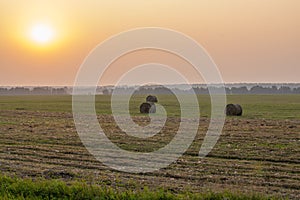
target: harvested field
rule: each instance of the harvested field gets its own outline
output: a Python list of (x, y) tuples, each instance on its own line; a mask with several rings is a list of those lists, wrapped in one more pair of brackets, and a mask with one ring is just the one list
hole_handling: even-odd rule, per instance
[[(61, 179), (65, 181), (79, 180), (123, 190), (127, 188), (135, 190), (146, 186), (152, 189), (162, 188), (174, 193), (187, 192), (202, 192), (211, 191), (218, 192), (229, 191), (247, 193), (258, 193), (293, 199), (300, 199), (300, 95), (256, 95), (228, 96), (229, 101), (241, 103), (244, 112), (242, 117), (227, 117), (223, 132), (217, 144), (206, 158), (200, 159), (198, 153), (209, 123), (210, 109), (209, 97), (205, 95), (199, 96), (201, 115), (199, 130), (194, 142), (185, 154), (168, 167), (151, 173), (135, 174), (120, 172), (110, 169), (90, 155), (82, 144), (76, 132), (71, 109), (71, 96), (30, 96), (0, 97), (0, 168), (2, 173), (11, 176), (39, 178), (43, 177), (47, 179)], [(162, 147), (170, 141), (176, 132), (180, 120), (178, 102), (173, 97), (162, 95), (158, 97), (160, 104), (164, 105), (168, 113), (168, 118), (165, 126), (160, 134), (145, 140), (133, 137), (128, 138), (118, 127), (111, 116), (109, 96), (96, 96), (96, 108), (100, 124), (109, 138), (119, 146), (126, 150), (135, 151), (149, 152)], [(139, 113), (139, 106), (146, 96), (135, 96), (130, 103), (132, 117), (135, 122), (142, 125), (149, 123), (149, 117)]]

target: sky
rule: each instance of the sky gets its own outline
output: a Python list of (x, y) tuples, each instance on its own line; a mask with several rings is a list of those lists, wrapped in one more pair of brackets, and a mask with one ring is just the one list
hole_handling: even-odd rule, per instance
[[(126, 0), (94, 0), (38, 1), (0, 0), (0, 86), (73, 85), (78, 70), (86, 57), (97, 45), (113, 35), (135, 28), (146, 27), (158, 27), (171, 29), (182, 33), (194, 39), (207, 51), (218, 67), (225, 83), (254, 82), (274, 83), (279, 82), (300, 82), (300, 0), (164, 0)], [(175, 59), (163, 53), (148, 51), (130, 54), (127, 61), (121, 62), (110, 70), (102, 80), (102, 84), (111, 84), (112, 79), (116, 80), (125, 70), (127, 65), (143, 58), (145, 62), (152, 62), (151, 57), (158, 62), (164, 59), (174, 60), (168, 63), (175, 65), (182, 62), (173, 63)], [(203, 79), (195, 77), (192, 81), (202, 83)], [(172, 82), (171, 78), (166, 72), (166, 82)], [(193, 72), (186, 68), (187, 74), (193, 74)], [(163, 71), (161, 75), (165, 75)]]

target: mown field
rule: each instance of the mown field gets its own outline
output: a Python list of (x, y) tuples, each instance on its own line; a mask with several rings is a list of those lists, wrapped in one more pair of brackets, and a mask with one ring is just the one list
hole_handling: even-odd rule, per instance
[[(64, 191), (95, 191), (88, 194), (109, 195), (113, 197), (113, 191), (119, 192), (115, 199), (127, 198), (154, 195), (153, 198), (200, 198), (222, 199), (222, 195), (229, 198), (238, 197), (242, 199), (247, 197), (260, 198), (266, 197), (300, 199), (300, 95), (229, 95), (227, 99), (228, 103), (240, 103), (245, 111), (242, 117), (227, 117), (222, 134), (217, 144), (207, 157), (200, 159), (198, 153), (205, 133), (209, 124), (210, 108), (209, 96), (198, 95), (201, 115), (198, 133), (193, 143), (185, 154), (168, 167), (155, 172), (135, 174), (116, 171), (104, 165), (88, 153), (78, 137), (73, 120), (71, 96), (0, 96), (0, 194), (8, 198), (17, 197), (13, 194), (26, 196), (18, 186), (26, 185), (33, 190), (43, 191), (39, 184), (55, 189), (60, 188)], [(100, 124), (109, 138), (119, 146), (126, 150), (148, 152), (162, 147), (168, 143), (176, 133), (180, 119), (179, 106), (177, 101), (173, 96), (161, 95), (157, 97), (168, 113), (168, 118), (163, 133), (145, 140), (133, 137), (128, 137), (119, 129), (111, 115), (110, 104), (110, 96), (96, 96), (96, 108)], [(143, 125), (149, 123), (149, 118), (145, 115), (139, 114), (138, 106), (146, 97), (141, 95), (133, 97), (130, 103), (130, 108), (133, 120), (137, 123)], [(7, 177), (17, 177), (11, 179)]]

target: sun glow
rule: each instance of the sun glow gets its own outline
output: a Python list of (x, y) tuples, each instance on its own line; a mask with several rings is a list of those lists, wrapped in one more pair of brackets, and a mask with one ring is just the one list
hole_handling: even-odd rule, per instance
[(53, 28), (51, 26), (44, 24), (38, 24), (34, 26), (33, 26), (31, 30), (30, 31), (30, 36), (31, 40), (35, 42), (35, 43), (42, 44), (47, 44), (51, 42), (54, 38), (55, 34)]

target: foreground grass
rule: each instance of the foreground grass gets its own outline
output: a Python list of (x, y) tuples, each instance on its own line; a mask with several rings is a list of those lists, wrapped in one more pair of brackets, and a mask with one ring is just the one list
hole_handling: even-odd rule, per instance
[(260, 199), (272, 199), (274, 198), (253, 194), (249, 195), (243, 194), (234, 194), (229, 192), (219, 193), (207, 192), (209, 193), (187, 193), (189, 192), (178, 194), (163, 190), (151, 191), (149, 189), (145, 188), (138, 191), (127, 190), (123, 191), (117, 191), (111, 188), (95, 185), (91, 185), (81, 182), (73, 182), (66, 184), (65, 182), (58, 180), (49, 180), (41, 179), (37, 180), (27, 179), (13, 178), (1, 175), (0, 176), (0, 198), (3, 199), (121, 199), (162, 199), (202, 199), (236, 199), (234, 200), (243, 199), (247, 199), (251, 200)]

